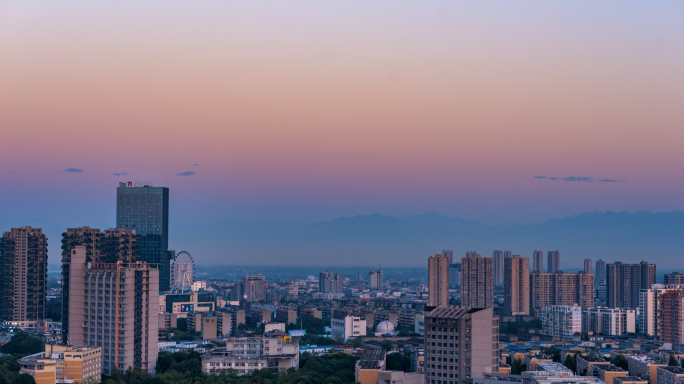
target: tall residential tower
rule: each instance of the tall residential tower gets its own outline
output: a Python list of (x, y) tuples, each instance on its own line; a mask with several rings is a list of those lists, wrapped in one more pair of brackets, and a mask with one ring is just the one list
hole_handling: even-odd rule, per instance
[(529, 259), (520, 257), (520, 255), (515, 255), (511, 258), (505, 259), (504, 276), (505, 274), (504, 297), (504, 314), (508, 316), (525, 315), (530, 315), (530, 282)]
[(493, 258), (484, 258), (475, 253), (472, 257), (466, 257), (461, 260), (462, 275), (461, 280), (461, 306), (467, 308), (485, 308), (493, 306)]
[(428, 258), (428, 270), (429, 290), (428, 305), (433, 306), (448, 306), (449, 298), (449, 258), (444, 256), (441, 254), (436, 254), (436, 255)]
[(560, 258), (559, 251), (549, 251), (547, 255), (547, 263), (548, 261), (547, 269), (547, 273), (555, 273), (560, 271)]
[(533, 254), (532, 267), (532, 272), (543, 272), (543, 252), (539, 250), (535, 250)]

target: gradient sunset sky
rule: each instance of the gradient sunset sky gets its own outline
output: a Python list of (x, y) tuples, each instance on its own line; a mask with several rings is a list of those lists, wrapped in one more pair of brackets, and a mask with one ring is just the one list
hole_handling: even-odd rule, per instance
[(213, 222), (229, 218), (313, 221), (371, 213), (406, 215), (433, 212), (494, 223), (507, 221), (527, 223), (589, 211), (684, 210), (684, 1), (279, 1), (58, 1), (0, 1), (0, 215), (18, 219), (40, 218), (71, 225), (114, 226), (115, 189), (119, 181), (148, 181), (171, 188), (171, 221)]

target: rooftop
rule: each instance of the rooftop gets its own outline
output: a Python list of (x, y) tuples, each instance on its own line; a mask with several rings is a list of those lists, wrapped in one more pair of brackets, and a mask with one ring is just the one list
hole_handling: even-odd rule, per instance
[(623, 377), (618, 377), (614, 378), (614, 382), (615, 384), (619, 384), (623, 382), (635, 382), (646, 383), (649, 381), (648, 380), (633, 376), (627, 376)]
[(595, 355), (579, 355), (578, 358), (582, 359), (588, 362), (597, 363), (603, 363), (608, 364), (610, 363), (603, 358)]
[(655, 364), (668, 365), (662, 362), (651, 358), (645, 355), (630, 355), (625, 357), (628, 359), (632, 359), (635, 360), (649, 364)]
[(625, 372), (623, 369), (615, 365), (611, 364), (606, 364), (608, 365), (600, 365), (596, 366), (596, 370), (597, 369), (608, 372)]
[(367, 349), (362, 353), (361, 360), (362, 361), (378, 361), (385, 360), (385, 356), (386, 354), (385, 350), (381, 349)]
[(657, 368), (660, 370), (661, 369), (666, 370), (672, 373), (677, 375), (684, 374), (684, 368), (675, 366), (663, 366), (665, 367), (661, 367)]

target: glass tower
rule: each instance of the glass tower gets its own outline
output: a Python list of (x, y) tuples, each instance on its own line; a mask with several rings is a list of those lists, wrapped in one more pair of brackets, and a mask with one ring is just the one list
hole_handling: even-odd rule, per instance
[(117, 190), (117, 216), (116, 227), (134, 230), (140, 237), (140, 260), (153, 264), (157, 264), (159, 269), (159, 291), (165, 291), (170, 289), (170, 252), (168, 252), (168, 221), (169, 199), (169, 189), (164, 187), (155, 187), (145, 184), (127, 182), (129, 183), (119, 183)]

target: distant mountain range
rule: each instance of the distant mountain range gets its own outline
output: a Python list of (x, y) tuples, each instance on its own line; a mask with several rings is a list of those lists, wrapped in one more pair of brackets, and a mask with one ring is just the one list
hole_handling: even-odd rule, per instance
[[(394, 217), (377, 214), (348, 217), (309, 224), (287, 221), (264, 220), (256, 222), (234, 219), (213, 223), (172, 223), (170, 230), (170, 247), (178, 251), (184, 250), (192, 254), (198, 264), (249, 265), (320, 265), (369, 266), (373, 265), (426, 267), (426, 257), (446, 249), (453, 249), (455, 257), (460, 258), (466, 251), (475, 250), (484, 256), (490, 256), (494, 249), (508, 250), (529, 258), (534, 250), (561, 250), (561, 267), (569, 271), (581, 268), (585, 256), (595, 260), (634, 262), (645, 260), (657, 263), (659, 271), (684, 269), (684, 212), (637, 212), (631, 213), (596, 212), (550, 220), (537, 224), (518, 225), (514, 224), (487, 225), (476, 221), (430, 213), (414, 216)], [(49, 237), (49, 259), (51, 265), (59, 263), (61, 234), (67, 226), (38, 221), (22, 223), (0, 216), (0, 229), (26, 224), (44, 228)]]

